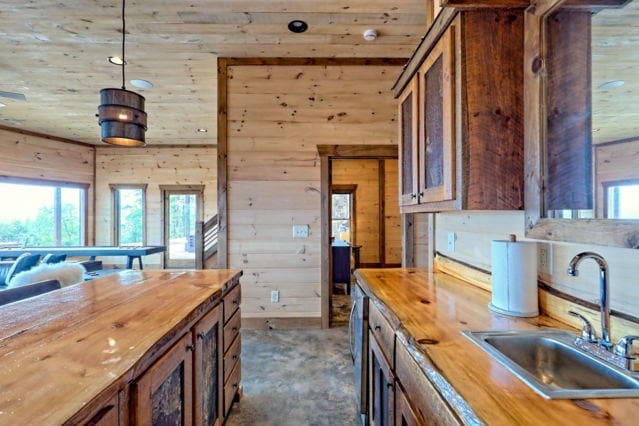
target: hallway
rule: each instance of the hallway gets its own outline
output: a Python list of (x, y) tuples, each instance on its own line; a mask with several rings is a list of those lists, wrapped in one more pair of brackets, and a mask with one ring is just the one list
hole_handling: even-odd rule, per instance
[(323, 330), (317, 329), (283, 330), (242, 330), (242, 380), (244, 395), (239, 404), (234, 405), (226, 425), (232, 426), (243, 425), (356, 425), (355, 392), (352, 375), (352, 366), (346, 327)]

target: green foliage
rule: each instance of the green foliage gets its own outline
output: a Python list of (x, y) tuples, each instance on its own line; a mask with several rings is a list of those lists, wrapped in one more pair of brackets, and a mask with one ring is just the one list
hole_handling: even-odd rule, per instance
[[(53, 207), (43, 207), (38, 212), (34, 219), (28, 218), (4, 222), (0, 222), (0, 242), (8, 242), (33, 246), (56, 246), (54, 211)], [(61, 214), (61, 245), (67, 246), (72, 245), (81, 245), (81, 239), (80, 216), (78, 209), (72, 204), (63, 204)]]

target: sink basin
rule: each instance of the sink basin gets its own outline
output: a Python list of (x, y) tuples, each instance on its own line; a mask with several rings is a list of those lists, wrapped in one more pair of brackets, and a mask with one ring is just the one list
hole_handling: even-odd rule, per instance
[(519, 330), (515, 331), (467, 331), (461, 332), (467, 337), (545, 398), (552, 399), (617, 398), (626, 398), (639, 397), (639, 376), (606, 362), (574, 346), (575, 335), (564, 330)]

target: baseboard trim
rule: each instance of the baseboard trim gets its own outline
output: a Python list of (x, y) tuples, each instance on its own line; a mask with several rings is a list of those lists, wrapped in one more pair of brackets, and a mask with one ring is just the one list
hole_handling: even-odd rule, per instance
[(260, 329), (264, 330), (273, 329), (288, 329), (311, 328), (321, 328), (321, 317), (298, 317), (276, 318), (242, 318), (242, 328), (249, 329)]

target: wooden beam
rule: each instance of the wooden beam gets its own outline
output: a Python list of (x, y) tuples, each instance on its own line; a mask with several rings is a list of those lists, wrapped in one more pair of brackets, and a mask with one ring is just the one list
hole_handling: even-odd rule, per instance
[(378, 204), (379, 238), (378, 242), (379, 252), (379, 263), (382, 265), (386, 265), (385, 246), (385, 190), (384, 186), (385, 182), (385, 166), (384, 159), (380, 159), (378, 162)]
[(227, 191), (228, 170), (227, 167), (227, 131), (228, 127), (227, 118), (227, 74), (228, 60), (224, 58), (218, 58), (218, 92), (217, 96), (218, 104), (218, 122), (217, 126), (218, 144), (217, 158), (218, 214), (218, 252), (217, 257), (218, 263), (218, 267), (223, 269), (228, 267), (228, 214)]
[(414, 214), (409, 213), (407, 214), (401, 214), (402, 249), (402, 267), (407, 268), (415, 267), (414, 233)]
[(331, 169), (330, 158), (326, 155), (320, 155), (321, 181), (320, 190), (321, 194), (321, 266), (321, 322), (322, 328), (329, 328), (331, 319), (332, 297), (332, 266), (331, 245), (330, 241), (331, 235), (330, 231), (331, 205), (331, 196), (330, 192), (331, 182)]
[(252, 65), (261, 66), (348, 66), (402, 66), (406, 64), (407, 58), (224, 58), (228, 66), (248, 66)]
[(70, 144), (78, 145), (95, 149), (96, 145), (83, 142), (60, 137), (26, 130), (2, 125), (0, 125), (0, 130), (3, 130), (28, 136), (37, 137), (59, 142)]
[(530, 0), (499, 0), (497, 1), (493, 0), (440, 0), (440, 7), (453, 7), (459, 9), (472, 9), (489, 7), (490, 8), (524, 8), (530, 6)]

